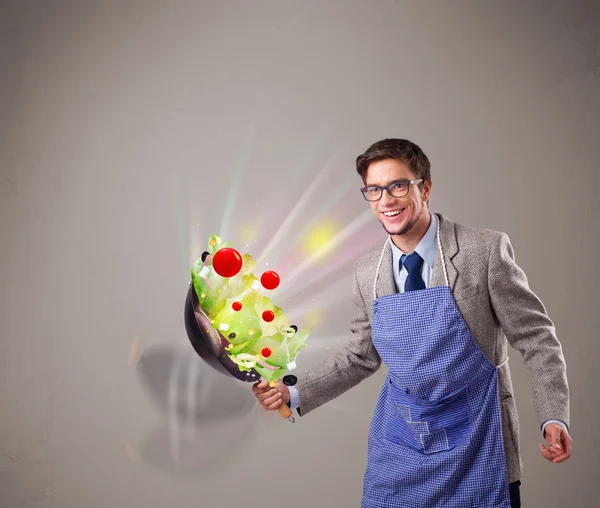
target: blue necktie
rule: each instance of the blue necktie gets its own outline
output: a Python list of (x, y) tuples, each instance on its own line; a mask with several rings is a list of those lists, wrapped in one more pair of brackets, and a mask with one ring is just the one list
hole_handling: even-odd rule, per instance
[(421, 274), (423, 262), (423, 260), (417, 252), (414, 252), (407, 256), (402, 254), (401, 262), (409, 273), (405, 281), (404, 292), (415, 290), (424, 289), (427, 288)]

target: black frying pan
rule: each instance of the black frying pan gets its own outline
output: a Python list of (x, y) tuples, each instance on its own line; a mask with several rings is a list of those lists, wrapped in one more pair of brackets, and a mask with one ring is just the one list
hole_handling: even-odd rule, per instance
[[(241, 371), (236, 363), (229, 358), (228, 353), (225, 349), (229, 343), (218, 330), (213, 327), (207, 315), (200, 306), (194, 286), (190, 283), (185, 303), (184, 318), (187, 335), (195, 351), (203, 360), (220, 373), (231, 376), (246, 382), (256, 382), (262, 377), (254, 368), (249, 372)], [(294, 421), (291, 410), (285, 403), (278, 408), (279, 413), (285, 418)], [(285, 384), (295, 384), (288, 382), (284, 379)], [(292, 378), (295, 382), (295, 376), (288, 376)]]
[(229, 357), (225, 348), (230, 344), (217, 329), (213, 327), (208, 317), (200, 305), (194, 286), (190, 283), (185, 304), (184, 320), (188, 337), (194, 349), (200, 357), (216, 370), (226, 375), (230, 375), (240, 380), (248, 382), (257, 382), (261, 376), (254, 368), (249, 372), (243, 372)]

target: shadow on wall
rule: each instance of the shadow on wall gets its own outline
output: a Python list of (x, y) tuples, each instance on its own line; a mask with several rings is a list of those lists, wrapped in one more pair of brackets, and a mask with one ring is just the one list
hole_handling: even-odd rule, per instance
[(156, 346), (144, 350), (139, 357), (136, 368), (139, 381), (150, 398), (165, 415), (158, 427), (140, 441), (136, 457), (143, 462), (179, 474), (218, 473), (233, 462), (256, 432), (257, 428), (259, 407), (250, 385), (220, 374), (205, 363), (192, 351), (182, 351), (177, 348), (168, 346)]

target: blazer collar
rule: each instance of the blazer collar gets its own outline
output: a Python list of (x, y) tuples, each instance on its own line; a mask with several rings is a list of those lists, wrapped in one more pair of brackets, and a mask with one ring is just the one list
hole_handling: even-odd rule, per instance
[[(439, 222), (439, 229), (440, 241), (446, 262), (446, 268), (448, 276), (449, 286), (453, 291), (458, 276), (458, 272), (452, 260), (459, 250), (456, 236), (455, 223), (440, 214), (435, 214)], [(384, 251), (377, 281), (377, 298), (396, 293), (394, 281), (393, 270), (392, 249), (389, 243), (386, 243)], [(431, 287), (442, 286), (446, 285), (443, 269), (439, 257), (440, 253), (438, 248), (435, 259), (431, 279)]]
[[(448, 283), (451, 290), (453, 290), (458, 276), (458, 272), (453, 262), (453, 259), (459, 251), (458, 241), (457, 243), (455, 224), (447, 218), (440, 214), (435, 214), (439, 221), (439, 229), (440, 241), (444, 255), (446, 269), (448, 277)], [(438, 249), (434, 263), (431, 280), (431, 287), (434, 287), (446, 285), (442, 264), (440, 258), (440, 253)]]

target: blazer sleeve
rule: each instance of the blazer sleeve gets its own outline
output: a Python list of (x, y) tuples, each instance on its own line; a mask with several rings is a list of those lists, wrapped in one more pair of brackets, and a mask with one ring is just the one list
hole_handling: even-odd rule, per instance
[(342, 394), (376, 372), (381, 364), (381, 360), (372, 342), (371, 333), (371, 325), (366, 305), (358, 285), (355, 264), (354, 268), (352, 296), (356, 309), (350, 328), (353, 335), (349, 343), (333, 356), (325, 360), (313, 369), (304, 373), (295, 385), (298, 391), (300, 406), (297, 410), (299, 415), (303, 416), (318, 407)]
[(513, 249), (508, 237), (505, 233), (501, 233), (491, 247), (488, 269), (489, 292), (492, 306), (500, 325), (510, 344), (522, 354), (526, 368), (530, 372), (533, 391), (533, 403), (541, 425), (546, 421), (554, 419), (563, 421), (569, 427), (569, 391), (566, 370), (566, 366), (561, 344), (557, 338), (554, 325), (548, 316), (544, 305), (529, 287), (525, 272), (516, 264)]

